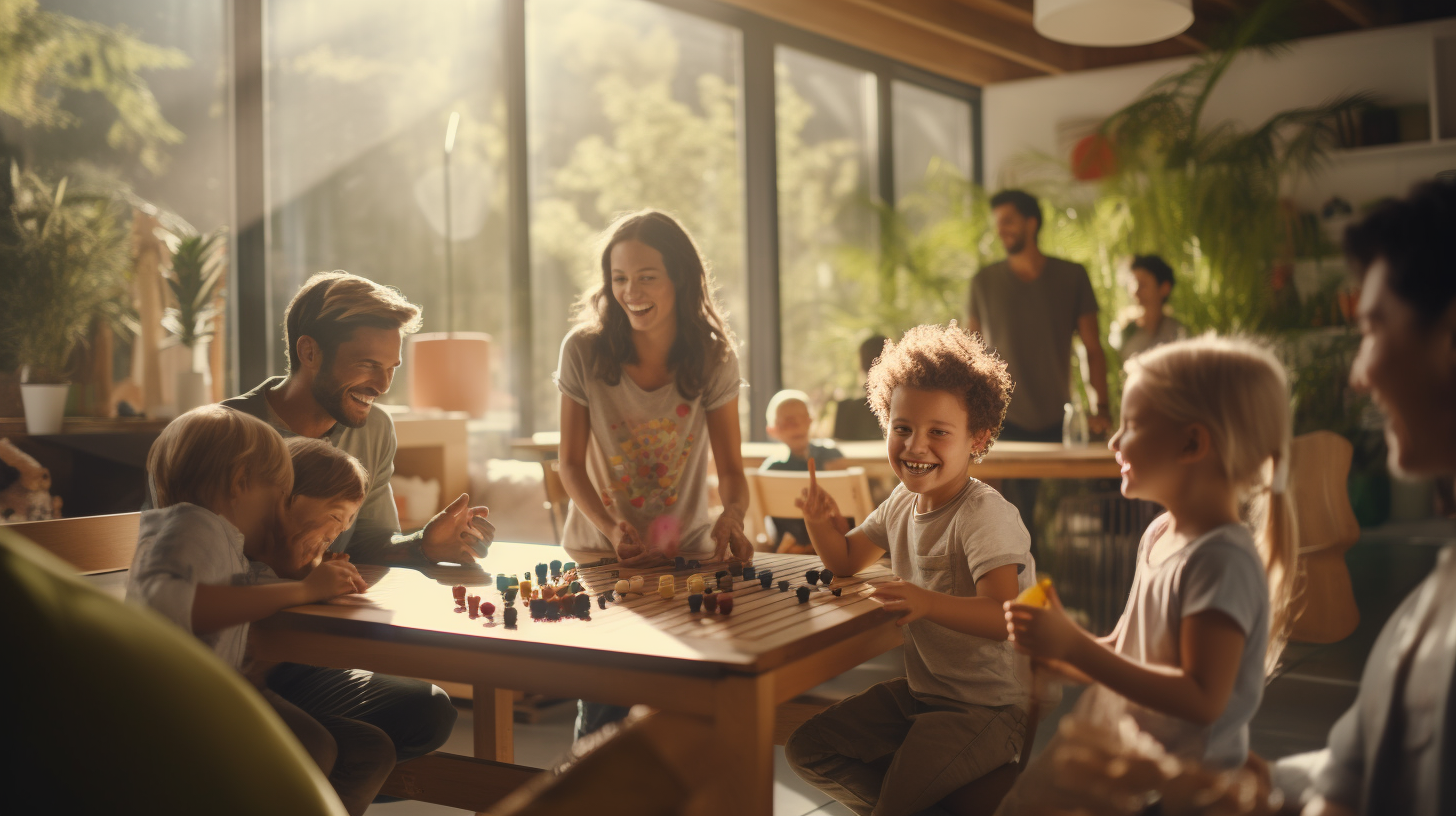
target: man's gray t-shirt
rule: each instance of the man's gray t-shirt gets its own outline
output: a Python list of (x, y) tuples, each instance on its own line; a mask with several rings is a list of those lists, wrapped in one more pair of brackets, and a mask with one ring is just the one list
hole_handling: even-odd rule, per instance
[(1160, 741), (1171, 754), (1200, 760), (1210, 767), (1226, 769), (1243, 765), (1249, 748), (1249, 722), (1259, 707), (1265, 684), (1265, 657), (1269, 636), (1270, 616), (1267, 576), (1251, 532), (1241, 524), (1228, 524), (1207, 532), (1154, 566), (1148, 559), (1153, 545), (1166, 528), (1170, 517), (1165, 515), (1150, 525), (1140, 545), (1134, 581), (1127, 607), (1113, 634), (1113, 651), (1144, 664), (1175, 666), (1182, 664), (1179, 641), (1182, 619), (1210, 610), (1225, 614), (1244, 632), (1245, 640), (1235, 684), (1223, 714), (1207, 728), (1132, 703), (1100, 686), (1078, 700), (1083, 714), (1123, 704), (1142, 729)]
[[(352, 429), (338, 422), (322, 438), (354, 457), (366, 468), (370, 478), (369, 489), (353, 526), (338, 536), (329, 549), (335, 552), (348, 552), (355, 563), (380, 563), (384, 553), (401, 529), (391, 486), (397, 442), (392, 420), (383, 409), (376, 405), (371, 407), (363, 427)], [(223, 401), (225, 406), (268, 422), (285, 438), (297, 436), (273, 410), (266, 397), (267, 392), (281, 384), (284, 378), (274, 376), (243, 395)]]
[[(197, 586), (201, 584), (221, 586), (255, 584), (253, 565), (244, 554), (244, 537), (236, 527), (219, 515), (194, 504), (180, 503), (165, 508), (144, 510), (141, 515), (138, 544), (128, 576), (126, 602), (150, 607), (192, 635), (192, 610)], [(196, 636), (233, 669), (241, 669), (246, 649), (248, 625), (243, 624)]]
[(969, 317), (979, 325), (984, 342), (1006, 362), (1009, 375), (1015, 385), (1005, 421), (1027, 431), (1041, 431), (1060, 426), (1070, 394), (1071, 342), (1081, 316), (1098, 313), (1098, 305), (1085, 267), (1066, 260), (1048, 257), (1039, 277), (1029, 281), (1018, 278), (1005, 260), (988, 266), (975, 275), (970, 286)]
[[(707, 375), (703, 392), (690, 401), (680, 394), (675, 381), (651, 391), (644, 391), (624, 372), (615, 386), (593, 376), (591, 339), (578, 327), (564, 338), (555, 379), (562, 394), (589, 409), (591, 439), (587, 453), (587, 473), (609, 513), (632, 524), (647, 542), (656, 535), (676, 533), (683, 553), (712, 552), (707, 473), (710, 450), (707, 428), (708, 413), (738, 399), (741, 382), (736, 354), (732, 351)], [(611, 543), (572, 502), (563, 531), (562, 545), (575, 560), (585, 563), (613, 554)]]
[[(1030, 538), (1017, 509), (987, 485), (971, 477), (959, 494), (945, 505), (929, 513), (915, 512), (918, 496), (901, 485), (855, 530), (890, 553), (892, 570), (901, 579), (932, 591), (960, 597), (976, 597), (976, 582), (993, 569), (1015, 563), (1018, 568), (1018, 591), (1025, 590), (1036, 582), (1035, 563), (1030, 551)], [(1026, 705), (1027, 687), (1011, 643), (958, 632), (922, 618), (903, 627), (907, 677), (912, 693), (921, 698), (939, 698), (988, 706)]]

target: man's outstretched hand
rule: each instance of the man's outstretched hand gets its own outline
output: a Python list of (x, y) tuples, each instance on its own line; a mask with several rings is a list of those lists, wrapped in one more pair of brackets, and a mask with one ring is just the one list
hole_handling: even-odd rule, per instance
[(476, 558), (486, 554), (495, 534), (495, 528), (487, 519), (490, 510), (484, 506), (470, 507), (468, 494), (461, 494), (455, 501), (433, 517), (423, 530), (422, 549), (426, 557), (434, 562), (471, 563)]

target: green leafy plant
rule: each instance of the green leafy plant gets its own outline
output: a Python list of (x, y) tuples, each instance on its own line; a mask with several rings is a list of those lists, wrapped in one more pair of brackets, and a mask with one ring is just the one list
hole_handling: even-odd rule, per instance
[(35, 173), (23, 172), (12, 163), (10, 181), (17, 194), (8, 214), (9, 229), (0, 249), (0, 346), (28, 371), (28, 382), (65, 382), (72, 352), (84, 341), (96, 315), (120, 320), (126, 279), (130, 264), (130, 239), (125, 207), (113, 195), (71, 191), (65, 178), (53, 187)]
[(107, 132), (108, 143), (116, 149), (137, 153), (143, 165), (153, 172), (162, 171), (166, 146), (182, 142), (184, 135), (166, 120), (140, 72), (151, 69), (186, 67), (191, 61), (180, 51), (144, 43), (125, 28), (115, 28), (40, 9), (37, 0), (0, 0), (0, 112), (14, 118), (24, 127), (50, 129), (75, 125), (77, 119), (61, 107), (66, 92), (98, 93), (115, 109), (118, 116)]
[(217, 298), (225, 267), (224, 263), (226, 248), (222, 230), (207, 234), (165, 235), (172, 252), (171, 265), (162, 273), (176, 304), (166, 308), (162, 323), (180, 344), (190, 349), (213, 335), (218, 311)]

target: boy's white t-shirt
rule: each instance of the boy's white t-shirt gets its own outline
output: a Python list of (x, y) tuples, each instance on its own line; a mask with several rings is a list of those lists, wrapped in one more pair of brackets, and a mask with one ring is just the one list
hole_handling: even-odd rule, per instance
[[(577, 327), (564, 339), (555, 379), (561, 393), (589, 409), (591, 437), (586, 463), (588, 475), (609, 513), (632, 524), (645, 540), (654, 534), (653, 523), (674, 526), (683, 554), (712, 552), (707, 473), (710, 448), (707, 430), (708, 413), (738, 399), (741, 383), (738, 360), (733, 350), (706, 377), (704, 390), (693, 400), (682, 398), (675, 381), (651, 391), (644, 391), (624, 372), (615, 386), (593, 376), (591, 340)], [(562, 545), (576, 561), (590, 562), (613, 553), (611, 543), (572, 502), (563, 531)]]
[(1205, 727), (1137, 705), (1098, 685), (1078, 700), (1078, 713), (1089, 715), (1123, 705), (1142, 728), (1176, 756), (1198, 759), (1210, 767), (1225, 769), (1243, 765), (1249, 748), (1248, 724), (1260, 705), (1265, 684), (1265, 657), (1269, 634), (1269, 600), (1266, 571), (1250, 530), (1241, 524), (1231, 523), (1207, 532), (1154, 566), (1148, 559), (1153, 544), (1166, 528), (1170, 517), (1164, 515), (1149, 526), (1139, 547), (1136, 573), (1126, 609), (1114, 632), (1113, 650), (1140, 662), (1174, 667), (1181, 662), (1179, 640), (1182, 619), (1211, 609), (1227, 615), (1246, 635), (1234, 687), (1223, 714), (1211, 726)]
[(241, 669), (246, 651), (248, 624), (243, 624), (204, 634), (194, 634), (191, 623), (192, 611), (197, 585), (242, 585), (254, 583), (252, 564), (244, 554), (244, 535), (226, 519), (202, 507), (188, 503), (179, 503), (166, 508), (145, 510), (141, 513), (138, 544), (129, 574), (126, 595), (126, 602), (150, 607), (210, 647), (223, 662), (235, 669)]
[[(976, 582), (994, 568), (1016, 564), (1019, 591), (1034, 585), (1037, 576), (1028, 533), (1016, 508), (986, 484), (970, 477), (962, 490), (947, 504), (927, 514), (915, 511), (918, 496), (901, 485), (855, 530), (890, 553), (892, 571), (902, 579), (932, 591), (962, 597), (976, 597)], [(922, 618), (903, 627), (906, 670), (911, 692), (921, 698), (940, 698), (989, 706), (1026, 705), (1027, 686), (1012, 644), (954, 631)]]

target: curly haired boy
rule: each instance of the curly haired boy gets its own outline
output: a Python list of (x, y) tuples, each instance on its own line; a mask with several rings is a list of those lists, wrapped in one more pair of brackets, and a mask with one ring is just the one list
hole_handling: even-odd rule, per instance
[(786, 754), (796, 773), (858, 814), (898, 816), (931, 808), (958, 788), (1017, 758), (1024, 742), (1027, 691), (1007, 638), (1002, 604), (1036, 581), (1028, 533), (1016, 509), (993, 489), (968, 475), (968, 467), (983, 456), (999, 433), (1012, 387), (1005, 365), (975, 337), (952, 325), (911, 328), (899, 343), (890, 342), (868, 376), (869, 401), (887, 437), (890, 464), (902, 484), (856, 529), (847, 532), (833, 500), (812, 481), (799, 500), (813, 545), (829, 570), (847, 576), (869, 567), (888, 550), (893, 571), (901, 580), (881, 587), (876, 594), (904, 628), (906, 674), (844, 700), (804, 723), (787, 741)]

